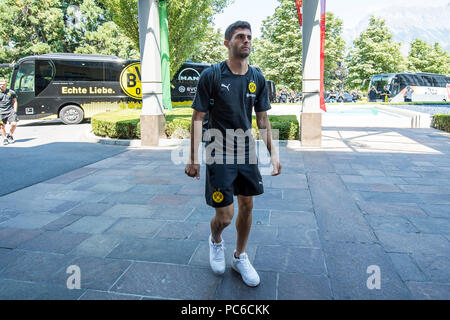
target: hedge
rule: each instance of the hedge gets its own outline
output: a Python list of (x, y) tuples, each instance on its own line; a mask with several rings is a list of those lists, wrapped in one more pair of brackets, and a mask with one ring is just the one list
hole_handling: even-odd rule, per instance
[(450, 132), (450, 114), (435, 114), (433, 124), (434, 122), (434, 127), (437, 129), (443, 130), (447, 132)]
[(123, 139), (133, 139), (140, 138), (140, 118), (141, 110), (135, 111), (127, 110), (129, 111), (118, 111), (99, 113), (92, 116), (91, 123), (93, 133), (98, 136)]
[[(96, 114), (92, 117), (91, 123), (93, 134), (104, 137), (128, 139), (140, 139), (140, 110), (128, 110), (126, 111), (115, 111)], [(192, 113), (193, 110), (189, 107), (175, 107), (172, 112), (167, 111), (166, 116), (166, 122), (165, 133), (168, 138), (189, 138)], [(269, 120), (271, 124), (272, 131), (278, 130), (279, 134), (278, 140), (299, 140), (299, 124), (296, 115), (289, 115), (273, 116), (269, 115)], [(252, 118), (252, 129), (255, 139), (261, 139), (258, 131), (255, 117)]]

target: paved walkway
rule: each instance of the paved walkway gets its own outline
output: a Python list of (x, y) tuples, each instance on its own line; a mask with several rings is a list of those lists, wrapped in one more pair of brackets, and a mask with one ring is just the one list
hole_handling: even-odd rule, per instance
[[(172, 149), (133, 149), (13, 193), (0, 197), (0, 299), (144, 299), (148, 298), (177, 299), (450, 299), (450, 136), (434, 129), (376, 129), (328, 128), (323, 131), (323, 148), (299, 148), (295, 143), (279, 148), (284, 173), (279, 177), (264, 176), (265, 194), (255, 199), (253, 223), (247, 250), (261, 278), (261, 284), (256, 288), (246, 287), (235, 272), (230, 269), (230, 260), (235, 240), (235, 230), (232, 223), (223, 234), (226, 243), (227, 271), (223, 276), (215, 276), (209, 268), (207, 239), (212, 210), (204, 204), (204, 166), (200, 182), (187, 177), (183, 173), (184, 166), (171, 163)], [(81, 269), (81, 289), (68, 290), (66, 268), (75, 264)], [(381, 276), (380, 289), (367, 289), (375, 275), (369, 266), (378, 266)]]

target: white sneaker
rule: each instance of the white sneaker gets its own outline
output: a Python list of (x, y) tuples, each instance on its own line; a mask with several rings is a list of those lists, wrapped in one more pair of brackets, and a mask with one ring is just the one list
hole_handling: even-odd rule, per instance
[(224, 242), (223, 238), (220, 243), (216, 243), (212, 242), (212, 237), (210, 234), (208, 243), (209, 241), (210, 255), (209, 253), (210, 261), (210, 265), (212, 269), (215, 274), (220, 275), (224, 273), (225, 271), (225, 267)]
[(246, 253), (241, 253), (238, 260), (235, 257), (233, 252), (232, 264), (232, 268), (237, 272), (240, 273), (243, 280), (246, 285), (253, 287), (259, 285), (260, 281), (259, 275), (251, 264)]

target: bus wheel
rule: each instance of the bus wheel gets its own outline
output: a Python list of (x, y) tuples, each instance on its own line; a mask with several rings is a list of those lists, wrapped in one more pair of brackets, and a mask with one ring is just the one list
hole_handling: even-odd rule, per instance
[(75, 105), (68, 105), (64, 107), (60, 110), (59, 116), (60, 118), (64, 124), (77, 124), (81, 123), (84, 117), (84, 115), (83, 110), (79, 107)]

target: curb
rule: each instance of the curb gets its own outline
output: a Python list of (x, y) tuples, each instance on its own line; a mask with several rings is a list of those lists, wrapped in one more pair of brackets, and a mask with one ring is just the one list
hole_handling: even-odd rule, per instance
[(141, 139), (117, 139), (106, 137), (100, 137), (93, 134), (91, 128), (84, 133), (84, 137), (90, 142), (103, 144), (108, 145), (112, 145), (125, 146), (133, 148), (152, 149), (164, 149), (177, 147), (182, 144), (183, 139), (159, 139), (159, 145), (154, 147), (148, 146), (141, 146)]

